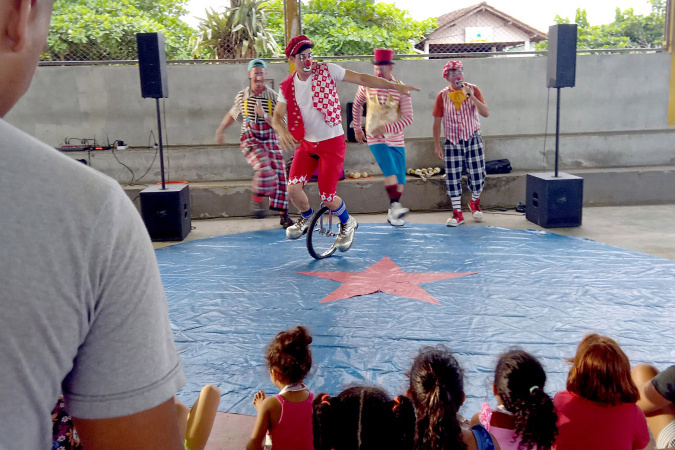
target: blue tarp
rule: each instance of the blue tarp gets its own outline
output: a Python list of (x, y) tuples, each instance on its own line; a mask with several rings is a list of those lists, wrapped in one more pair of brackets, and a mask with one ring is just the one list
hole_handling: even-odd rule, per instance
[[(385, 224), (360, 224), (352, 250), (318, 261), (309, 257), (304, 240), (288, 241), (282, 229), (242, 233), (183, 243), (156, 251), (169, 303), (169, 312), (188, 383), (178, 396), (187, 404), (193, 403), (204, 383), (217, 384), (223, 393), (220, 411), (254, 415), (253, 396), (259, 389), (275, 394), (263, 357), (264, 349), (276, 333), (298, 324), (308, 326), (313, 337), (313, 368), (306, 382), (313, 391), (335, 394), (352, 384), (378, 384), (393, 394), (406, 392), (406, 373), (421, 345), (446, 344), (454, 351), (466, 372), (465, 387), (467, 399), (461, 412), (470, 418), (485, 400), (495, 405), (491, 387), (493, 370), (499, 353), (517, 345), (540, 358), (549, 376), (545, 390), (551, 394), (563, 389), (569, 367), (565, 359), (574, 355), (579, 340), (590, 331), (615, 337), (634, 363), (651, 362), (662, 368), (675, 362), (675, 309), (675, 262), (587, 240), (537, 231), (510, 230), (483, 226), (456, 227), (411, 223), (399, 229)], [(411, 289), (428, 293), (438, 304), (387, 292), (387, 286), (369, 287), (373, 293), (351, 297), (368, 279), (355, 273), (374, 273), (376, 280), (414, 284)], [(421, 274), (435, 273), (464, 275), (424, 282)], [(328, 302), (323, 301), (344, 284), (334, 278), (351, 280), (351, 285), (331, 297), (347, 297)], [(376, 271), (388, 258), (399, 276)], [(332, 279), (308, 275), (300, 272), (333, 272)]]

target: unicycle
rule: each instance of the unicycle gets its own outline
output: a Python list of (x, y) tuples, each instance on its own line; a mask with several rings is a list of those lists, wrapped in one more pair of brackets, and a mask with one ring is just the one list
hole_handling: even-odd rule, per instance
[(322, 205), (312, 219), (308, 227), (306, 236), (307, 248), (311, 256), (316, 259), (323, 259), (329, 257), (336, 251), (335, 242), (340, 230), (340, 219), (332, 213), (329, 207)]

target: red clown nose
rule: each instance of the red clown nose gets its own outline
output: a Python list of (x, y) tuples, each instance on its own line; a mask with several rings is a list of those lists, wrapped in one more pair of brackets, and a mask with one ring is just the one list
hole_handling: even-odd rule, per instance
[(311, 60), (308, 59), (304, 61), (305, 68), (306, 67), (310, 67), (311, 65)]

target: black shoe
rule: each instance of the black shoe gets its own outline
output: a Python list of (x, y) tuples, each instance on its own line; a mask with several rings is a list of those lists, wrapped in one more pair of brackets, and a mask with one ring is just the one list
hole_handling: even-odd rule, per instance
[(256, 219), (264, 219), (266, 216), (266, 211), (262, 204), (262, 202), (258, 202), (252, 201), (251, 204), (251, 208), (253, 215)]
[(285, 213), (280, 215), (280, 225), (285, 229), (293, 225), (294, 225), (294, 223), (287, 213)]

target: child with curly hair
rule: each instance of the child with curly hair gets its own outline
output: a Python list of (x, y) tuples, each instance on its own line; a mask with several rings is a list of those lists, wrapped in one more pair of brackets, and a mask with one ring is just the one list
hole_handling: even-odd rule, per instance
[(520, 349), (513, 349), (501, 355), (496, 366), (493, 387), (493, 392), (499, 405), (493, 411), (488, 403), (484, 403), (480, 412), (475, 414), (470, 425), (481, 424), (496, 437), (502, 449), (506, 450), (539, 449), (537, 450), (552, 448), (557, 432), (556, 422), (557, 418), (552, 400), (544, 391), (546, 374), (540, 362), (532, 355)]
[(311, 369), (312, 361), (310, 346), (312, 339), (307, 328), (299, 325), (288, 330), (279, 332), (267, 348), (266, 356), (271, 382), (281, 390), (277, 395), (268, 398), (262, 390), (255, 394), (253, 403), (258, 413), (254, 428), (247, 446), (247, 450), (262, 450), (266, 435), (270, 436), (273, 450), (313, 450), (312, 419), (312, 401), (314, 396), (302, 382)]
[(393, 450), (411, 450), (414, 438), (415, 413), (411, 400), (404, 396), (398, 396), (393, 399), (381, 388), (367, 386), (354, 386), (345, 390), (335, 397), (325, 394), (319, 394), (314, 401), (314, 450), (349, 450), (353, 449), (368, 450), (384, 449)]

